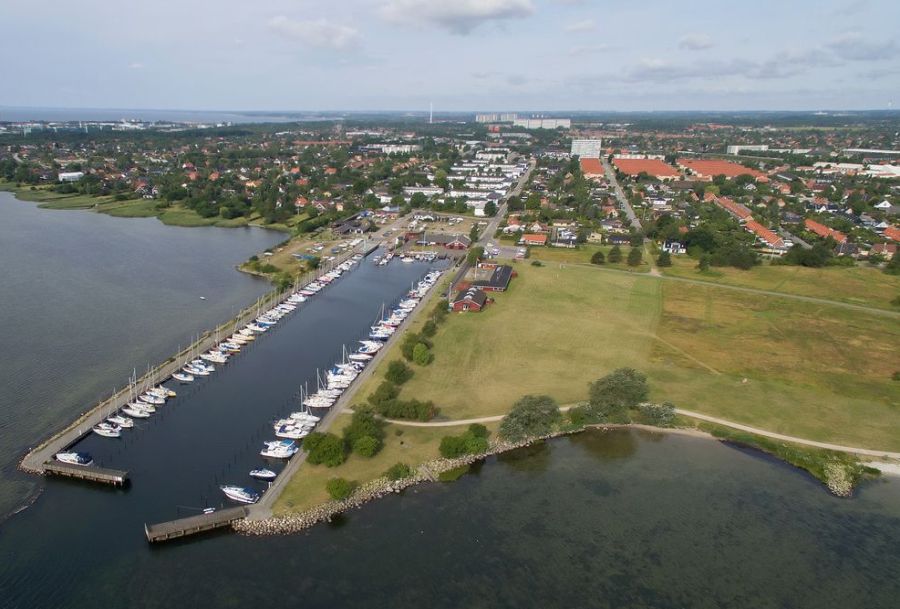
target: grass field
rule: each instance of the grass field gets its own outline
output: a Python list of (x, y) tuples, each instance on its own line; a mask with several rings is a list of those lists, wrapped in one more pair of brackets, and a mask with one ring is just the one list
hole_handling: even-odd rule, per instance
[(732, 285), (794, 294), (887, 309), (897, 309), (889, 302), (900, 294), (900, 277), (888, 275), (875, 268), (867, 267), (827, 267), (819, 269), (796, 266), (762, 265), (747, 271), (731, 268), (715, 267), (703, 273), (696, 269), (697, 261), (686, 256), (673, 256), (673, 267), (662, 269), (663, 275), (688, 278), (726, 285)]
[[(419, 464), (440, 457), (439, 446), (442, 436), (461, 433), (464, 429), (448, 428), (401, 427), (388, 424), (385, 429), (386, 433), (384, 448), (370, 460), (352, 454), (345, 463), (334, 468), (306, 463), (290, 481), (273, 508), (273, 513), (299, 512), (330, 500), (324, 486), (330, 478), (340, 477), (360, 483), (378, 478), (395, 463), (402, 462), (414, 467)], [(330, 431), (338, 435), (351, 419), (351, 415), (344, 413), (335, 423)], [(495, 425), (487, 425), (493, 431), (497, 429)]]
[(587, 384), (619, 366), (634, 366), (649, 375), (654, 400), (670, 400), (683, 407), (775, 431), (812, 439), (890, 450), (900, 450), (900, 383), (890, 379), (899, 362), (900, 328), (895, 319), (832, 307), (664, 281), (647, 276), (604, 273), (592, 268), (521, 265), (508, 293), (496, 294), (496, 303), (480, 314), (453, 315), (435, 335), (435, 363), (419, 369), (403, 389), (403, 396), (434, 400), (447, 418), (464, 418), (500, 414), (525, 393), (548, 393), (564, 404), (586, 398)]
[[(591, 258), (596, 251), (602, 251), (607, 258), (613, 246), (603, 245), (585, 244), (573, 249), (550, 247), (533, 247), (529, 249), (530, 259), (540, 260), (547, 263), (590, 263)], [(626, 264), (626, 260), (631, 247), (626, 245), (620, 247), (624, 259), (618, 263), (606, 262), (602, 267), (639, 273), (648, 273), (650, 269), (648, 252), (645, 250), (642, 263), (635, 267), (631, 267)]]

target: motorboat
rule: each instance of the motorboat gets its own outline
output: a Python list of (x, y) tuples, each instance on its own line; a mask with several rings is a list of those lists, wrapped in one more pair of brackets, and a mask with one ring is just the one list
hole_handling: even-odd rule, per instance
[(251, 489), (232, 485), (223, 485), (220, 488), (225, 495), (230, 499), (239, 503), (250, 504), (256, 503), (260, 497), (259, 493)]
[(134, 423), (133, 419), (120, 415), (113, 415), (109, 417), (108, 416), (107, 421), (120, 427), (125, 429), (134, 428)]
[(104, 421), (92, 427), (93, 432), (103, 437), (118, 438), (121, 436), (121, 428), (117, 425), (110, 423)]
[(299, 426), (286, 424), (279, 427), (275, 432), (276, 437), (288, 439), (301, 439), (308, 435), (311, 430), (302, 426)]
[(87, 467), (93, 464), (93, 460), (90, 454), (85, 452), (60, 452), (55, 455), (55, 459), (63, 463)]
[(281, 440), (277, 441), (269, 441), (264, 443), (264, 447), (260, 454), (264, 457), (282, 459), (286, 459), (292, 457), (299, 450), (296, 444), (293, 440)]
[(201, 359), (202, 359), (216, 363), (223, 364), (227, 362), (227, 357), (223, 354), (213, 351), (212, 351), (201, 354)]
[(249, 475), (256, 479), (268, 481), (273, 480), (277, 477), (277, 473), (269, 469), (263, 468), (255, 469), (250, 471)]
[(192, 380), (196, 376), (210, 376), (210, 371), (204, 368), (200, 368), (195, 366), (189, 365), (185, 365), (182, 369), (186, 376), (190, 376)]
[(192, 382), (196, 379), (192, 374), (185, 372), (176, 372), (172, 374), (172, 378), (181, 383), (188, 383)]
[(360, 352), (349, 354), (348, 359), (354, 361), (367, 362), (373, 358), (372, 354)]

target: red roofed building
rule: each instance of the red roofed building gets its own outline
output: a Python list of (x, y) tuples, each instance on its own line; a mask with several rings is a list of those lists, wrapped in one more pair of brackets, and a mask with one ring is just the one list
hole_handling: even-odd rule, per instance
[(885, 229), (883, 233), (884, 236), (895, 241), (900, 242), (900, 228), (892, 226)]
[(546, 245), (547, 241), (547, 234), (524, 234), (519, 241), (520, 244), (528, 246), (542, 246)]
[(600, 160), (592, 158), (580, 158), (580, 164), (581, 170), (585, 177), (589, 179), (593, 178), (602, 177), (606, 174)]
[(726, 197), (715, 197), (714, 202), (727, 211), (740, 221), (752, 220), (752, 213), (747, 207), (732, 200)]
[(758, 180), (768, 179), (763, 173), (729, 161), (713, 159), (687, 159), (681, 158), (676, 161), (678, 166), (692, 171), (697, 177), (711, 179), (716, 176), (723, 175), (728, 178), (732, 178), (741, 175), (749, 175)]
[(807, 230), (823, 238), (832, 237), (837, 243), (846, 243), (847, 237), (842, 233), (815, 221), (810, 219), (805, 219), (804, 223)]
[(751, 219), (745, 224), (745, 228), (756, 235), (761, 240), (771, 249), (780, 250), (786, 250), (783, 239), (774, 232)]
[(636, 159), (614, 158), (613, 163), (618, 170), (632, 177), (645, 173), (655, 178), (663, 180), (674, 179), (680, 177), (679, 172), (673, 167), (658, 159)]

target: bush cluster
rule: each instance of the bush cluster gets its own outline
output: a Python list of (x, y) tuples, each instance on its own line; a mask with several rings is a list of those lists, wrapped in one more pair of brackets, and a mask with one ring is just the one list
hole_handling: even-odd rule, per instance
[(440, 454), (446, 458), (454, 458), (471, 454), (481, 454), (487, 451), (489, 445), (487, 439), (490, 433), (484, 425), (476, 424), (471, 424), (465, 433), (458, 436), (446, 436), (441, 440), (440, 447)]

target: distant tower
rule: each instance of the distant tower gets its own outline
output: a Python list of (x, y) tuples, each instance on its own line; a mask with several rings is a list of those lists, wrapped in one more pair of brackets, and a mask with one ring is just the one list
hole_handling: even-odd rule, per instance
[(433, 124), (433, 102), (430, 102), (429, 119), (429, 124)]

